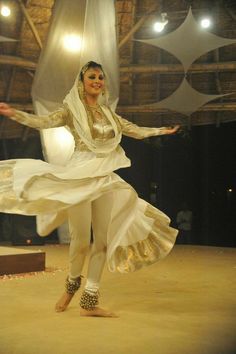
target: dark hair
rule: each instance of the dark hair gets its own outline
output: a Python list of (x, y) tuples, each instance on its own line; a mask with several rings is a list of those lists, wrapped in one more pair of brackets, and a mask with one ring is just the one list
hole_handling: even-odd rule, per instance
[(89, 69), (92, 68), (98, 68), (102, 70), (102, 71), (104, 75), (104, 72), (101, 64), (97, 63), (93, 61), (89, 61), (89, 62), (85, 64), (82, 68), (80, 72), (80, 80), (83, 82), (85, 72)]

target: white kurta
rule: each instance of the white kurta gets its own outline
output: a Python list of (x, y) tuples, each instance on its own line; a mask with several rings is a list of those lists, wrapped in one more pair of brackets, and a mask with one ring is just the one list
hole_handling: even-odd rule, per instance
[[(120, 145), (108, 154), (89, 151), (76, 132), (70, 112), (65, 107), (47, 116), (39, 117), (18, 111), (13, 118), (23, 124), (39, 129), (51, 128), (66, 125), (74, 137), (75, 141), (75, 151), (70, 161), (64, 166), (53, 165), (40, 160), (28, 159), (9, 160), (0, 162), (0, 176), (1, 180), (0, 193), (0, 212), (12, 213), (37, 216), (38, 232), (41, 236), (45, 236), (64, 222), (67, 218), (67, 209), (84, 201), (92, 201), (108, 191), (114, 193), (113, 204), (105, 207), (112, 211), (107, 240), (107, 263), (110, 271), (130, 272), (153, 263), (166, 256), (172, 248), (176, 239), (177, 231), (169, 226), (170, 219), (163, 213), (138, 197), (134, 189), (117, 175), (114, 171), (121, 168), (130, 166), (130, 162)], [(139, 139), (162, 134), (162, 128), (141, 128), (121, 118), (116, 116), (123, 134)]]

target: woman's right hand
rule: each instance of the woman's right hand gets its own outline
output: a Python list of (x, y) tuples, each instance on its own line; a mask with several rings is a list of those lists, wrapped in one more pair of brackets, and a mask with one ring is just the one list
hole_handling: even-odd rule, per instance
[(0, 103), (0, 115), (5, 115), (3, 116), (11, 117), (15, 115), (15, 110), (9, 105), (5, 103)]

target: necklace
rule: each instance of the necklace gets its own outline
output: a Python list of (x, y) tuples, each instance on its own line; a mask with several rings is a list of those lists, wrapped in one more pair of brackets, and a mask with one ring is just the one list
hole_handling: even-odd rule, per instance
[(90, 108), (92, 109), (96, 109), (95, 110), (99, 108), (99, 105), (94, 106), (90, 105), (86, 105)]
[(87, 112), (90, 117), (92, 120), (92, 122), (100, 122), (104, 124), (104, 120), (105, 121), (107, 120), (103, 113), (101, 108), (100, 105), (94, 106), (93, 106), (86, 104)]
[(96, 106), (90, 105), (87, 104), (87, 108), (89, 112), (90, 111), (92, 112), (90, 113), (97, 114), (95, 113), (102, 114), (100, 105), (98, 103)]
[(99, 120), (102, 119), (102, 118), (104, 115), (101, 109), (100, 105), (94, 106), (87, 105), (88, 111), (90, 111), (93, 117), (99, 119)]

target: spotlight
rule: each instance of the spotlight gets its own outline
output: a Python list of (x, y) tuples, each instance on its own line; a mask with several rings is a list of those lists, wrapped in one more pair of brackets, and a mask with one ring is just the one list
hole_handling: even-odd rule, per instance
[(80, 36), (72, 34), (68, 35), (65, 35), (63, 39), (63, 44), (66, 50), (70, 51), (71, 52), (76, 52), (80, 51), (82, 42)]
[(201, 21), (201, 27), (204, 28), (209, 28), (211, 25), (211, 20), (208, 18), (203, 18)]
[(161, 13), (161, 20), (160, 20), (156, 22), (155, 23), (153, 27), (156, 32), (162, 32), (164, 28), (168, 22), (167, 18), (165, 17), (167, 17), (167, 13)]
[(11, 11), (9, 7), (7, 6), (2, 6), (1, 9), (1, 15), (5, 17), (8, 17), (11, 13)]

